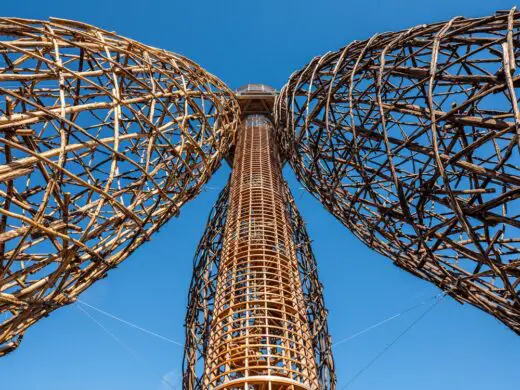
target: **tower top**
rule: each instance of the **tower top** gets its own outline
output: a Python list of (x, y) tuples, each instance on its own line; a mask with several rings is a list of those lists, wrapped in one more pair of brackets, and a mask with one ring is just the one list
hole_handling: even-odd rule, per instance
[(235, 95), (240, 104), (242, 115), (258, 114), (271, 115), (274, 107), (274, 102), (277, 92), (274, 88), (264, 84), (248, 84), (239, 88), (235, 91)]
[(247, 84), (237, 89), (235, 92), (237, 96), (250, 95), (274, 95), (276, 94), (276, 90), (272, 87), (264, 84)]

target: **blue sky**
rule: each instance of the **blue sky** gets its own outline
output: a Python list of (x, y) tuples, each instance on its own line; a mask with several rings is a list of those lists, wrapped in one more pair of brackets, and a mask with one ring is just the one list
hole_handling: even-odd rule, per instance
[[(485, 16), (499, 9), (508, 9), (515, 3), (501, 0), (373, 1), (175, 1), (128, 1), (91, 0), (82, 2), (19, 0), (2, 3), (2, 15), (32, 18), (58, 17), (79, 20), (111, 30), (148, 44), (180, 53), (194, 60), (235, 88), (250, 82), (261, 82), (280, 88), (291, 73), (315, 56), (337, 48), (355, 39), (365, 39), (374, 33), (402, 29), (418, 24), (445, 20), (457, 15)], [(180, 389), (181, 347), (145, 334), (93, 311), (88, 312), (132, 351), (125, 348), (73, 304), (57, 311), (30, 329), (18, 350), (0, 361), (0, 389), (33, 390), (160, 390), (169, 388), (162, 381), (163, 377)], [(347, 386), (352, 390), (398, 389), (403, 390), (480, 390), (518, 388), (518, 363), (520, 338), (490, 316), (474, 308), (446, 298), (373, 364)], [(207, 215), (229, 173), (229, 167), (223, 166), (199, 197), (184, 207), (179, 218), (171, 221), (155, 236), (119, 267), (81, 296), (83, 301), (182, 343), (184, 338), (183, 322), (194, 251), (203, 230)], [(436, 288), (404, 272), (359, 242), (314, 199), (303, 191), (287, 168), (285, 174), (290, 183), (313, 240), (330, 315), (329, 320), (333, 341), (337, 342), (438, 294)], [(381, 351), (430, 306), (426, 303), (334, 348), (340, 390)]]

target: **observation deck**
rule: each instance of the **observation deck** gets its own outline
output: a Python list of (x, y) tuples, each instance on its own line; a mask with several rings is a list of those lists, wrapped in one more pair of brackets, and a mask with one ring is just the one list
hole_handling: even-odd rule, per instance
[(239, 88), (235, 91), (235, 95), (240, 105), (242, 117), (249, 115), (260, 114), (269, 116), (272, 114), (277, 91), (273, 88), (264, 84), (248, 84)]

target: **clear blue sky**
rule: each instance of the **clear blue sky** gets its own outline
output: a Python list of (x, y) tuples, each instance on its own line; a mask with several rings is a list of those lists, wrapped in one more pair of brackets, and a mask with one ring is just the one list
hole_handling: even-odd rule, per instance
[[(114, 2), (109, 0), (70, 1), (54, 0), (2, 1), (2, 15), (32, 18), (60, 17), (79, 20), (111, 30), (148, 44), (180, 53), (196, 61), (234, 88), (249, 82), (261, 82), (280, 88), (291, 73), (317, 55), (336, 49), (352, 40), (367, 38), (374, 33), (402, 29), (413, 25), (444, 20), (460, 14), (471, 17), (488, 15), (499, 9), (508, 9), (515, 3), (501, 0), (368, 1), (223, 1), (131, 0)], [(73, 305), (59, 310), (30, 329), (18, 350), (0, 361), (0, 389), (33, 390), (160, 390), (169, 388), (160, 380), (164, 376), (180, 390), (181, 347), (147, 335), (95, 312), (89, 312), (136, 353), (131, 354)], [(466, 390), (519, 389), (520, 337), (481, 311), (446, 298), (347, 388), (353, 390)], [(184, 338), (183, 322), (194, 251), (203, 230), (207, 215), (229, 173), (225, 165), (214, 177), (200, 196), (183, 208), (179, 218), (171, 221), (154, 237), (119, 267), (81, 296), (82, 300), (182, 343)], [(330, 315), (329, 320), (333, 341), (339, 341), (437, 294), (436, 288), (404, 272), (360, 243), (313, 198), (302, 191), (291, 173), (285, 170), (313, 240)], [(334, 349), (340, 389), (427, 308), (427, 303)]]

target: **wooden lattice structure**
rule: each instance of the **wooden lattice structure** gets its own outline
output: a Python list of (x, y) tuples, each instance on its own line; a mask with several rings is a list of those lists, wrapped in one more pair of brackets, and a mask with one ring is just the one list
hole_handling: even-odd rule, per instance
[[(186, 339), (183, 363), (183, 388), (189, 390), (203, 390), (204, 366), (207, 354), (217, 286), (217, 278), (221, 260), (225, 225), (229, 203), (229, 182), (220, 194), (210, 214), (205, 231), (196, 251), (193, 276), (191, 281), (186, 319)], [(287, 183), (283, 181), (284, 193), (283, 197), (286, 202), (286, 211), (292, 235), (307, 315), (318, 376), (318, 388), (322, 390), (334, 390), (336, 385), (331, 339), (328, 331), (327, 316), (323, 296), (323, 289), (318, 277), (318, 266), (311, 247), (311, 241), (307, 233), (305, 224), (299, 213)]]
[(514, 10), (489, 17), (474, 19), (456, 18), (448, 22), (420, 26), (399, 32), (376, 35), (365, 41), (355, 41), (341, 49), (313, 59), (305, 68), (293, 74), (277, 100), (276, 114), (279, 125), (279, 139), (299, 179), (328, 209), (367, 245), (393, 260), (395, 264), (418, 276), (434, 283), (461, 302), (468, 302), (492, 314), (520, 334), (520, 111), (518, 105), (520, 79), (516, 68), (520, 50), (520, 14)]
[(374, 36), (313, 59), (307, 66), (293, 74), (278, 96), (273, 88), (260, 84), (248, 85), (232, 93), (222, 82), (182, 56), (151, 47), (83, 23), (54, 19), (47, 22), (0, 17), (0, 357), (17, 348), (27, 327), (69, 302), (127, 257), (194, 197), (225, 157), (233, 168), (231, 178), (217, 200), (196, 253), (186, 319), (186, 342), (183, 365), (184, 389), (334, 390), (336, 381), (322, 288), (306, 228), (282, 174), (283, 162), (288, 161), (305, 187), (359, 238), (402, 268), (433, 283), (459, 301), (472, 303), (520, 334), (520, 126), (518, 59), (520, 55), (520, 14), (514, 9), (485, 18), (452, 20)]
[(314, 389), (318, 387), (316, 364), (296, 255), (295, 246), (287, 213), (280, 157), (274, 140), (273, 127), (265, 116), (248, 116), (237, 136), (230, 187), (229, 202), (224, 232), (222, 253), (218, 272), (213, 314), (209, 330), (203, 382), (203, 389)]
[(332, 343), (328, 328), (328, 323), (327, 319), (328, 313), (325, 304), (323, 294), (323, 287), (319, 280), (318, 271), (318, 264), (313, 252), (311, 245), (311, 240), (307, 232), (305, 223), (299, 212), (287, 183), (284, 181), (285, 192), (284, 197), (287, 206), (288, 218), (294, 244), (303, 291), (309, 326), (316, 364), (318, 379), (318, 388), (321, 390), (332, 390), (336, 389), (336, 379), (332, 349)]
[(203, 376), (205, 359), (207, 352), (210, 328), (213, 315), (218, 273), (222, 256), (223, 236), (229, 201), (229, 183), (221, 192), (209, 216), (204, 234), (200, 241), (196, 251), (193, 267), (193, 273), (188, 296), (188, 305), (185, 324), (186, 334), (183, 363), (183, 389), (190, 390), (203, 390)]
[(238, 103), (224, 84), (187, 59), (81, 23), (53, 19), (43, 22), (0, 18), (0, 356), (17, 347), (26, 328), (55, 309), (74, 300), (76, 296), (126, 258), (166, 222), (178, 213), (180, 207), (199, 192), (202, 185), (217, 167), (232, 142), (239, 121)]

